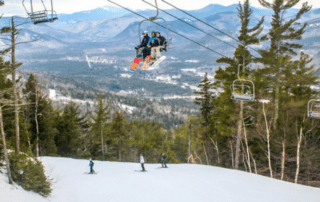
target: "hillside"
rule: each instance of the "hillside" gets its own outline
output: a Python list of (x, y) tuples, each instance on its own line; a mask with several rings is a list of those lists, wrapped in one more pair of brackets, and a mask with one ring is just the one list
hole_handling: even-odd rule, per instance
[(89, 170), (88, 160), (78, 160), (67, 158), (41, 157), (48, 174), (54, 179), (53, 190), (52, 196), (47, 199), (42, 198), (32, 193), (20, 189), (12, 189), (7, 185), (4, 176), (0, 173), (0, 186), (6, 185), (0, 188), (1, 202), (23, 202), (27, 201), (42, 202), (48, 201), (55, 202), (60, 202), (64, 201), (73, 202), (85, 202), (92, 201), (99, 202), (103, 201), (122, 202), (126, 201), (135, 202), (175, 202), (179, 201), (188, 202), (200, 201), (205, 202), (213, 201), (218, 202), (231, 202), (235, 201), (242, 202), (306, 202), (319, 202), (320, 189), (299, 185), (244, 172), (216, 167), (200, 165), (181, 164), (169, 165), (170, 169), (157, 169), (160, 164), (146, 164), (145, 166), (148, 172), (135, 172), (135, 170), (140, 170), (140, 164), (136, 163), (129, 163), (107, 162), (95, 161), (95, 169), (98, 174), (94, 175), (83, 174)]

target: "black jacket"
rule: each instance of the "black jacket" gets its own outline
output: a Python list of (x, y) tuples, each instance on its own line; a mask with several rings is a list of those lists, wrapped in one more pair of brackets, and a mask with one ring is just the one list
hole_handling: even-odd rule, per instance
[(158, 38), (160, 42), (160, 44), (162, 47), (166, 41), (166, 38), (162, 36), (161, 36)]
[(152, 47), (156, 47), (160, 45), (160, 41), (158, 37), (157, 39), (154, 39), (156, 40), (151, 41), (149, 45)]
[(144, 37), (139, 47), (146, 47), (149, 41), (150, 37), (148, 35), (144, 36)]

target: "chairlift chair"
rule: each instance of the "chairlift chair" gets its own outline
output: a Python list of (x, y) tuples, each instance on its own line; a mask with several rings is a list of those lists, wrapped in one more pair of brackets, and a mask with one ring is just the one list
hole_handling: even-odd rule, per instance
[[(171, 43), (167, 43), (169, 42), (169, 30), (167, 22), (163, 18), (159, 17), (158, 18), (159, 12), (159, 11), (157, 8), (157, 13), (155, 17), (150, 17), (149, 19), (141, 21), (139, 25), (139, 37), (140, 45), (142, 41), (141, 36), (142, 35), (141, 32), (141, 25), (145, 22), (153, 22), (157, 20), (162, 20), (165, 24), (166, 33), (167, 37), (167, 42), (164, 46), (164, 48), (162, 50), (166, 51), (166, 53), (169, 48), (169, 44)], [(157, 0), (155, 0), (156, 7), (158, 8), (158, 3), (157, 5)]]
[(308, 118), (315, 119), (319, 119), (320, 121), (320, 99), (311, 99), (308, 103), (308, 115), (307, 113)]
[(234, 80), (232, 86), (231, 84), (231, 88), (232, 94), (231, 99), (235, 100), (246, 101), (254, 101), (255, 97), (255, 88), (254, 84), (251, 80), (241, 79), (239, 74), (240, 70), (240, 64), (238, 67), (238, 79)]
[(51, 1), (51, 9), (48, 10), (45, 5), (43, 1), (44, 0), (41, 0), (42, 5), (42, 9), (38, 11), (35, 10), (34, 5), (34, 0), (30, 0), (30, 8), (31, 12), (29, 12), (25, 5), (25, 0), (23, 0), (22, 5), (23, 3), (24, 8), (26, 11), (32, 22), (36, 25), (36, 24), (52, 22), (53, 22), (59, 19), (58, 18), (56, 13), (53, 9), (53, 0), (49, 0)]

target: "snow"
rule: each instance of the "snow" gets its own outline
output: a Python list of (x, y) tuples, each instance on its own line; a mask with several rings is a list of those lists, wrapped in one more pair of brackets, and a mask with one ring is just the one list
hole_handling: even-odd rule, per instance
[(141, 169), (140, 163), (126, 163), (94, 161), (95, 165), (94, 170), (99, 173), (95, 175), (83, 174), (89, 171), (89, 160), (79, 160), (67, 158), (47, 157), (40, 158), (46, 169), (51, 171), (50, 177), (54, 177), (53, 191), (51, 196), (47, 199), (41, 197), (31, 192), (24, 191), (20, 188), (14, 189), (7, 183), (7, 179), (4, 175), (0, 173), (0, 190), (1, 202), (23, 202), (27, 201), (38, 202), (83, 202), (93, 201), (96, 202), (108, 201), (113, 202), (164, 202), (177, 202), (181, 201), (186, 202), (210, 202), (214, 201), (221, 202), (300, 202), (319, 202), (320, 189), (316, 188), (299, 185), (245, 172), (210, 166), (187, 164), (168, 164), (169, 169), (156, 169), (161, 165), (157, 164), (145, 164), (147, 172), (134, 172)]
[(122, 110), (126, 111), (131, 114), (133, 114), (131, 113), (138, 108), (131, 106), (123, 104), (120, 105), (120, 106)]
[(197, 70), (194, 68), (190, 68), (192, 69), (181, 69), (181, 71), (187, 72), (191, 72), (196, 73)]
[(132, 77), (132, 75), (130, 74), (120, 74), (121, 77), (128, 78)]
[(69, 102), (73, 102), (79, 104), (84, 105), (88, 104), (93, 105), (95, 104), (94, 101), (90, 100), (86, 100), (74, 99), (70, 97), (66, 97), (61, 95), (57, 95), (56, 90), (52, 89), (49, 89), (49, 98), (54, 101), (58, 101), (63, 103), (64, 104), (68, 104)]

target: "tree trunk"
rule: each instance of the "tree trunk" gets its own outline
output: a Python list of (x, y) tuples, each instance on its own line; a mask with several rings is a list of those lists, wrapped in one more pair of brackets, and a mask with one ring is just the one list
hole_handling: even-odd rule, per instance
[[(217, 152), (217, 156), (218, 164), (220, 164), (220, 162), (219, 151), (217, 141), (215, 144), (214, 140), (210, 137), (210, 139), (212, 142)], [(232, 155), (233, 155), (233, 154), (232, 153)]]
[(36, 158), (40, 157), (39, 156), (39, 133), (38, 118), (37, 120), (38, 114), (38, 97), (37, 84), (36, 82), (35, 91), (35, 97), (36, 95), (35, 104), (35, 115), (36, 131), (37, 135), (36, 139), (37, 137), (36, 144)]
[(245, 140), (246, 148), (247, 155), (248, 165), (250, 173), (252, 173), (251, 166), (250, 158), (249, 149), (247, 138), (246, 131), (246, 129), (244, 121), (243, 122), (243, 127)]
[[(297, 152), (297, 166), (295, 178), (295, 183), (299, 182), (298, 181), (299, 174), (300, 168), (300, 149), (302, 140), (303, 132), (303, 128), (301, 125), (300, 129), (300, 133), (298, 137)], [(303, 122), (305, 121), (305, 117), (303, 121)]]
[(232, 164), (232, 168), (235, 169), (234, 160), (234, 153), (233, 148), (232, 141), (230, 141), (231, 153)]
[(3, 121), (2, 113), (2, 109), (0, 106), (0, 126), (2, 138), (3, 146), (4, 153), (6, 166), (7, 170), (8, 179), (10, 184), (14, 184), (13, 180), (12, 179), (10, 167), (10, 163), (8, 157), (8, 155), (6, 147), (6, 143), (4, 130)]
[(12, 49), (11, 60), (12, 58), (11, 64), (12, 62), (12, 82), (13, 86), (14, 102), (15, 121), (15, 127), (16, 139), (16, 143), (15, 152), (18, 153), (19, 153), (19, 111), (18, 106), (17, 89), (16, 80), (15, 57), (15, 30), (14, 17), (12, 17), (12, 32), (11, 37)]
[(104, 143), (103, 138), (103, 134), (102, 125), (100, 128), (101, 142), (102, 149), (101, 147), (102, 150), (102, 154), (104, 159), (104, 150), (103, 141)]
[(190, 118), (189, 129), (189, 148), (188, 150), (189, 154), (189, 158), (192, 154), (191, 153), (191, 120)]
[(119, 144), (118, 148), (119, 146), (119, 162), (121, 162), (121, 135), (119, 135), (119, 141), (118, 146)]
[(271, 161), (270, 143), (270, 137), (268, 124), (266, 115), (264, 107), (264, 102), (263, 104), (263, 112), (265, 120), (266, 125), (267, 139), (268, 155), (268, 161), (270, 173), (270, 177), (273, 178), (272, 168)]
[[(285, 138), (282, 143), (283, 150), (282, 154), (281, 167), (281, 180), (283, 180), (284, 176), (285, 162)], [(284, 135), (284, 139), (285, 137), (287, 135)]]
[(206, 158), (206, 162), (208, 166), (209, 164), (209, 162), (208, 157), (204, 143), (203, 141), (203, 147)]
[(245, 156), (243, 152), (242, 159), (243, 157), (243, 162), (245, 169), (246, 173), (247, 171), (247, 167), (245, 159)]
[(239, 169), (240, 155), (240, 147), (242, 136), (242, 128), (243, 112), (243, 101), (240, 101), (240, 108), (239, 119), (237, 125), (238, 125), (237, 134), (236, 146), (235, 163), (235, 169)]
[(249, 150), (251, 157), (253, 161), (255, 170), (255, 174), (259, 174), (257, 172), (257, 168), (255, 159), (254, 159), (251, 151)]
[[(280, 92), (280, 87), (278, 83), (274, 84), (276, 85), (275, 89), (275, 93), (274, 108), (274, 118), (273, 127), (275, 131), (277, 127), (277, 122), (279, 114), (279, 108)], [(277, 79), (277, 83), (278, 82), (280, 83), (279, 79)]]

